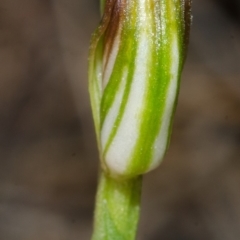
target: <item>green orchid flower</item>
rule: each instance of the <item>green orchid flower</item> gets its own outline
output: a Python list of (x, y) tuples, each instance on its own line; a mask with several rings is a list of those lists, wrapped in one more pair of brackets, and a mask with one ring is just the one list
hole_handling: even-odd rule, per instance
[(188, 36), (190, 21), (190, 1), (178, 0), (106, 0), (105, 10), (102, 21), (93, 38), (90, 57), (90, 90), (92, 106), (102, 165), (103, 169), (110, 175), (117, 178), (128, 178), (143, 174), (157, 167), (161, 162), (168, 146), (171, 133), (172, 123), (176, 105), (181, 74), (186, 51), (186, 42)]
[(185, 58), (191, 20), (191, 0), (101, 0), (102, 20), (92, 39), (90, 51), (89, 68), (89, 88), (94, 121), (101, 162), (101, 173), (98, 190), (95, 217), (93, 240), (134, 240), (139, 216), (142, 175), (154, 169), (161, 163), (169, 144), (174, 114), (178, 97), (181, 75)]

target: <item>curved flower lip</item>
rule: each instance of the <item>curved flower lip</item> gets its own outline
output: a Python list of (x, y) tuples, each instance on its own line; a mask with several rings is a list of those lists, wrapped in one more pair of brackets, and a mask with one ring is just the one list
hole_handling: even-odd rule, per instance
[(89, 88), (91, 97), (91, 101), (101, 160), (103, 169), (113, 177), (122, 178), (134, 177), (152, 170), (160, 164), (168, 146), (179, 89), (180, 77), (185, 57), (186, 47), (188, 40), (191, 18), (190, 8), (191, 0), (107, 0), (102, 20), (99, 27), (94, 35), (91, 48), (89, 74), (90, 78)]

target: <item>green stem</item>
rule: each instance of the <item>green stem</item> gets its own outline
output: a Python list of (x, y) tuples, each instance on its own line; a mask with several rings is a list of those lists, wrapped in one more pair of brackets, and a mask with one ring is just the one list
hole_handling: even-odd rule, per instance
[(95, 213), (94, 233), (93, 234), (92, 240), (134, 240), (136, 235), (137, 227), (139, 218), (141, 194), (142, 180), (141, 176), (136, 178), (122, 181), (118, 181), (107, 176), (103, 173), (101, 173), (98, 189), (96, 206)]
[(103, 14), (106, 0), (100, 0), (100, 6), (101, 16)]

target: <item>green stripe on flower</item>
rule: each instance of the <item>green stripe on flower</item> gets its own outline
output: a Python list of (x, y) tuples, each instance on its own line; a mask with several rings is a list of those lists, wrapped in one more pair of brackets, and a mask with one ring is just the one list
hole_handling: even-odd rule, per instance
[(188, 27), (190, 23), (190, 16), (189, 11), (190, 1), (178, 0), (106, 0), (105, 10), (102, 21), (93, 38), (91, 47), (90, 66), (89, 72), (90, 76), (90, 94), (102, 165), (106, 172), (115, 177), (133, 177), (149, 171), (159, 165), (166, 151), (169, 140), (179, 87), (180, 78), (185, 54), (185, 41), (188, 37)]

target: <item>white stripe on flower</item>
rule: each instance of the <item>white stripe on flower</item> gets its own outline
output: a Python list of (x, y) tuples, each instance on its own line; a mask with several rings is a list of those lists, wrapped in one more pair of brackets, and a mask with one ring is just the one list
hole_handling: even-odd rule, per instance
[[(135, 65), (135, 69), (128, 101), (124, 113), (123, 118), (116, 135), (106, 155), (105, 160), (107, 165), (111, 171), (112, 174), (121, 175), (125, 172), (130, 160), (133, 151), (139, 135), (140, 117), (145, 98), (146, 84), (147, 79), (149, 70), (147, 64), (149, 61), (150, 54), (152, 50), (152, 40), (146, 32), (140, 30), (140, 35), (138, 41), (139, 43), (136, 56)], [(139, 8), (139, 16), (141, 16), (141, 27), (147, 29), (149, 20), (145, 17), (146, 15), (146, 11), (143, 6), (145, 3), (145, 1), (140, 1), (141, 4)]]
[(154, 144), (154, 153), (149, 170), (149, 171), (155, 168), (160, 164), (166, 150), (168, 138), (169, 138), (169, 128), (171, 121), (170, 121), (172, 117), (174, 104), (175, 103), (177, 87), (179, 78), (179, 57), (180, 59), (178, 45), (177, 37), (176, 34), (173, 38), (171, 45), (172, 47), (171, 60), (172, 64), (171, 69), (171, 78), (170, 82), (166, 96), (167, 96), (164, 110), (162, 118), (162, 123), (159, 134), (158, 135)]
[(126, 84), (127, 80), (127, 76), (128, 74), (127, 69), (123, 71), (123, 78), (120, 80), (120, 86), (116, 95), (116, 97), (111, 107), (108, 112), (103, 125), (101, 132), (101, 139), (102, 149), (104, 152), (107, 143), (109, 139), (110, 135), (114, 128), (114, 124), (119, 114), (120, 107), (122, 100)]

